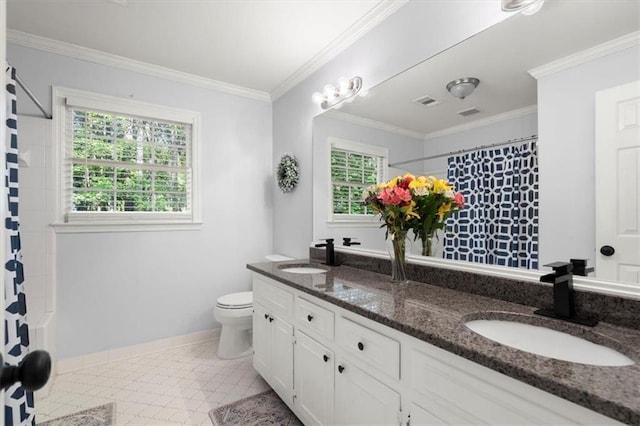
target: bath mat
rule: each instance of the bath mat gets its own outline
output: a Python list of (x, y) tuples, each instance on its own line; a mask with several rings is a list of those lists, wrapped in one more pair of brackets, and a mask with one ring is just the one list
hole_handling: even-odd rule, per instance
[(247, 426), (270, 425), (297, 426), (302, 426), (302, 424), (286, 405), (280, 399), (272, 389), (265, 392), (249, 397), (215, 409), (210, 411), (209, 415), (212, 421), (215, 426), (227, 426), (238, 425)]
[(38, 423), (38, 426), (111, 426), (115, 424), (116, 409), (115, 408), (115, 402), (110, 403), (74, 413), (58, 418), (47, 421), (42, 423)]

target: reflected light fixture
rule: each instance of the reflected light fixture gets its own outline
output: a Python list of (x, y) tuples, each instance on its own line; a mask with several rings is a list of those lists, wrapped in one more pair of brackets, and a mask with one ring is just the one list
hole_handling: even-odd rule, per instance
[(538, 12), (542, 7), (544, 3), (544, 0), (501, 0), (501, 6), (502, 10), (506, 12), (512, 12), (521, 11), (525, 15), (532, 15)]
[(362, 88), (362, 78), (357, 76), (350, 79), (344, 78), (340, 78), (337, 85), (326, 84), (321, 92), (315, 92), (312, 96), (312, 100), (326, 110), (332, 108), (339, 108), (343, 102), (352, 102), (355, 96), (359, 93)]
[(455, 97), (460, 99), (464, 99), (468, 96), (473, 92), (480, 82), (480, 80), (476, 78), (472, 77), (467, 77), (454, 80), (448, 83), (446, 87), (449, 92)]

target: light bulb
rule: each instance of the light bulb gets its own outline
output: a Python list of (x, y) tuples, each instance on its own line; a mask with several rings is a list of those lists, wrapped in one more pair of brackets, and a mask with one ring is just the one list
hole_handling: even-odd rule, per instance
[(334, 97), (336, 92), (336, 88), (332, 85), (330, 84), (328, 84), (324, 86), (323, 91), (324, 96), (328, 98), (332, 98)]
[(324, 98), (323, 94), (319, 92), (316, 92), (312, 94), (312, 101), (317, 104), (321, 104), (324, 99)]
[(338, 79), (338, 85), (340, 92), (346, 92), (349, 88), (350, 84), (348, 79), (344, 77), (342, 77)]

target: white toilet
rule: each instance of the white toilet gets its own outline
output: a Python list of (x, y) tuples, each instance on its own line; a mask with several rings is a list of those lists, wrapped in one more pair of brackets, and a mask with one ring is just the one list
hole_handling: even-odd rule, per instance
[[(253, 291), (245, 291), (222, 296), (218, 298), (214, 310), (215, 319), (222, 325), (218, 347), (217, 356), (222, 359), (230, 359), (243, 357), (252, 354), (252, 327), (253, 295)], [(275, 254), (266, 256), (267, 261), (277, 261), (292, 260), (291, 258)]]

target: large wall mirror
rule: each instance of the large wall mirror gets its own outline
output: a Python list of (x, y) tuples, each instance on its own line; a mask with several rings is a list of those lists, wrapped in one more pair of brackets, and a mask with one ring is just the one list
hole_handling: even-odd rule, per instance
[[(538, 195), (536, 217), (528, 219), (535, 225), (537, 260), (530, 268), (535, 269), (553, 261), (584, 258), (597, 270), (589, 276), (600, 281), (640, 283), (640, 104), (631, 97), (626, 102), (626, 126), (632, 134), (633, 145), (617, 158), (631, 158), (625, 164), (599, 165), (602, 159), (596, 127), (601, 126), (596, 99), (602, 91), (640, 80), (640, 3), (636, 1), (548, 1), (536, 15), (515, 15), (370, 89), (367, 95), (313, 118), (313, 225), (314, 239), (351, 237), (357, 239), (363, 248), (386, 250), (384, 232), (377, 217), (364, 221), (333, 214), (330, 169), (331, 146), (372, 146), (388, 152), (388, 167), (383, 167), (387, 179), (407, 172), (447, 178), (448, 160), (454, 153), (509, 142), (506, 146), (535, 145), (538, 170)], [(445, 88), (451, 80), (472, 76), (481, 82), (464, 100), (455, 97)], [(615, 256), (603, 256), (599, 250), (605, 245), (616, 246)], [(614, 236), (610, 238), (601, 232), (614, 221)], [(605, 199), (603, 193), (618, 194), (618, 201)], [(606, 176), (609, 187), (600, 185)], [(619, 202), (617, 207), (602, 205)]]

